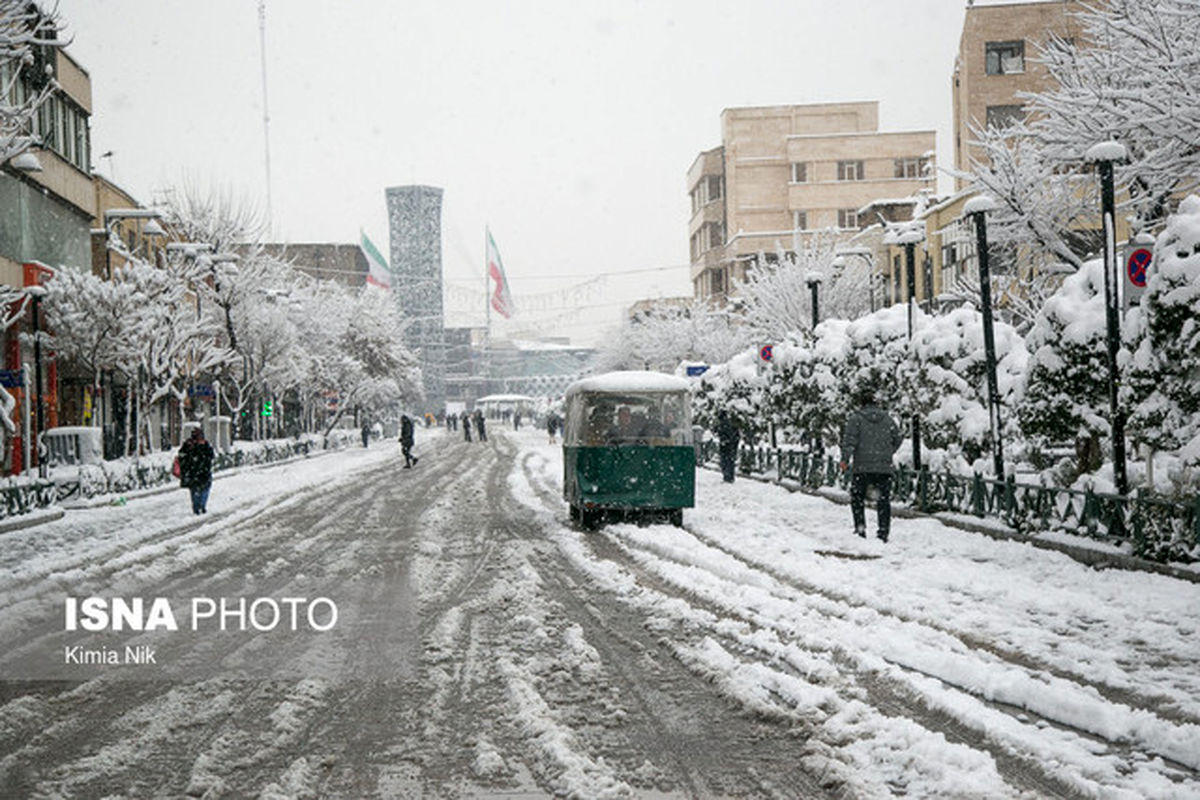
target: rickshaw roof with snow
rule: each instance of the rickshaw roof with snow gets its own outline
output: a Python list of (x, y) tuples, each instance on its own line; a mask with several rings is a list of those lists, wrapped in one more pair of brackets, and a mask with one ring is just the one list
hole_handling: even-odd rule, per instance
[(683, 378), (663, 373), (648, 371), (617, 371), (583, 378), (570, 385), (564, 394), (568, 398), (581, 393), (615, 394), (632, 393), (642, 394), (649, 393), (687, 392), (691, 391), (691, 383)]

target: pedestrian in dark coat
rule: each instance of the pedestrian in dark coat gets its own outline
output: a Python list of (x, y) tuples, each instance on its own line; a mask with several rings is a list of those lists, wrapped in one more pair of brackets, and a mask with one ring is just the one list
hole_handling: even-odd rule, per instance
[(548, 414), (547, 423), (547, 429), (549, 437), (549, 443), (553, 445), (556, 443), (556, 438), (559, 428), (560, 422), (557, 414), (553, 413)]
[(474, 413), (474, 421), (479, 441), (483, 442), (487, 440), (485, 419), (481, 410), (477, 409)]
[(724, 482), (734, 483), (736, 459), (741, 433), (737, 424), (725, 409), (721, 409), (718, 414), (716, 433), (718, 439), (719, 459)]
[(521, 422), (521, 413), (517, 410), (513, 415), (514, 430), (519, 430)]
[(865, 498), (870, 486), (878, 489), (876, 507), (879, 539), (886, 542), (890, 532), (890, 496), (893, 474), (892, 458), (903, 440), (900, 430), (888, 413), (876, 404), (875, 392), (871, 389), (861, 390), (856, 399), (858, 407), (850, 416), (844, 429), (841, 442), (841, 470), (851, 469), (851, 507), (855, 533), (861, 537), (866, 537), (865, 512)]
[(215, 454), (210, 444), (204, 439), (203, 432), (198, 428), (193, 428), (190, 437), (181, 447), (178, 456), (180, 467), (180, 486), (190, 490), (193, 513), (197, 515), (205, 513), (212, 482), (212, 467)]
[(411, 454), (414, 443), (414, 425), (412, 419), (406, 415), (402, 415), (401, 419), (400, 434), (399, 440), (405, 460), (404, 468), (410, 468), (416, 464), (419, 459)]
[(468, 412), (464, 410), (460, 417), (464, 434), (464, 439), (467, 443), (472, 441), (471, 432), (471, 418)]
[(369, 447), (369, 439), (370, 429), (368, 424), (365, 421), (361, 430), (361, 435), (362, 441), (364, 448)]

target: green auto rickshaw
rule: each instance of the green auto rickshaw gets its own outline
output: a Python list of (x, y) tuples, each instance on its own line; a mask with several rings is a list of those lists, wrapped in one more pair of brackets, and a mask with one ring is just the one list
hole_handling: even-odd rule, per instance
[(689, 382), (682, 378), (649, 371), (622, 371), (588, 377), (575, 382), (566, 390), (563, 448), (564, 476), (563, 495), (570, 507), (571, 518), (590, 530), (607, 520), (664, 518), (681, 527), (684, 508), (694, 506), (695, 467)]

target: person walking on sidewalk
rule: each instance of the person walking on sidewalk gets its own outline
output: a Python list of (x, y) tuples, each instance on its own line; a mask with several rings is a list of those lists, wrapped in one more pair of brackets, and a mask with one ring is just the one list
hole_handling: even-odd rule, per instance
[(736, 458), (741, 435), (739, 427), (725, 409), (721, 409), (718, 414), (718, 419), (715, 430), (718, 440), (719, 459), (724, 482), (731, 483), (735, 481), (735, 472)]
[(468, 412), (464, 410), (460, 417), (464, 434), (464, 439), (467, 443), (472, 441), (471, 430), (471, 418)]
[(856, 397), (857, 408), (848, 419), (842, 435), (840, 468), (844, 471), (851, 468), (851, 509), (855, 533), (864, 539), (866, 535), (865, 512), (865, 499), (869, 488), (874, 487), (879, 491), (876, 506), (878, 539), (888, 542), (890, 530), (890, 494), (893, 476), (893, 456), (903, 440), (900, 430), (888, 413), (876, 404), (876, 393), (871, 387), (859, 391)]
[(210, 444), (206, 441), (200, 428), (192, 428), (189, 440), (182, 445), (178, 454), (181, 487), (190, 490), (193, 514), (197, 515), (207, 513), (207, 504), (212, 482), (212, 467), (215, 454)]
[(474, 420), (479, 442), (487, 441), (485, 416), (480, 409), (476, 409), (474, 413)]

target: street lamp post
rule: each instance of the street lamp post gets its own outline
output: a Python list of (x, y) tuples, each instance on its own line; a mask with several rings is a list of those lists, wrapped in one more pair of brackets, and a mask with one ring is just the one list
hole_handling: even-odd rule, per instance
[(39, 477), (45, 478), (47, 474), (47, 468), (41, 443), (44, 435), (44, 413), (43, 408), (44, 400), (42, 388), (42, 368), (40, 322), (40, 306), (42, 297), (46, 291), (44, 287), (40, 285), (29, 286), (26, 291), (31, 295), (31, 306), (34, 347), (34, 402), (36, 433), (37, 440), (35, 450), (37, 458)]
[[(905, 248), (907, 277), (907, 330), (910, 347), (914, 331), (914, 312), (916, 289), (915, 245), (924, 241), (924, 229), (919, 219), (897, 225), (885, 235), (883, 242), (890, 245), (901, 245)], [(914, 470), (919, 474), (922, 468), (921, 455), (921, 427), (919, 414), (914, 412), (911, 422), (912, 438), (912, 453)]]
[(822, 277), (820, 273), (813, 271), (809, 271), (806, 276), (806, 283), (810, 290), (811, 296), (811, 311), (812, 327), (814, 330), (819, 321), (819, 288), (822, 281)]
[(1100, 172), (1103, 232), (1107, 349), (1107, 363), (1109, 374), (1109, 393), (1114, 483), (1118, 494), (1126, 495), (1128, 491), (1124, 434), (1124, 415), (1119, 406), (1119, 387), (1120, 379), (1117, 359), (1120, 340), (1119, 304), (1119, 281), (1116, 246), (1113, 162), (1126, 160), (1127, 154), (1125, 146), (1115, 141), (1105, 141), (1092, 146), (1085, 155), (1087, 161), (1096, 163)]
[[(917, 240), (913, 239), (904, 242), (906, 258), (907, 280), (907, 319), (908, 337), (911, 343), (914, 327), (915, 283), (915, 245)], [(920, 415), (914, 413), (912, 420), (912, 448), (914, 468), (919, 474), (921, 467), (921, 448)]]
[(989, 415), (993, 454), (993, 468), (997, 480), (1004, 480), (1003, 449), (1001, 431), (1001, 408), (997, 378), (997, 364), (993, 325), (993, 316), (990, 287), (990, 270), (986, 223), (986, 213), (997, 208), (995, 200), (987, 195), (978, 195), (964, 204), (963, 215), (973, 217), (975, 222), (980, 283), (980, 294), (985, 357)]

